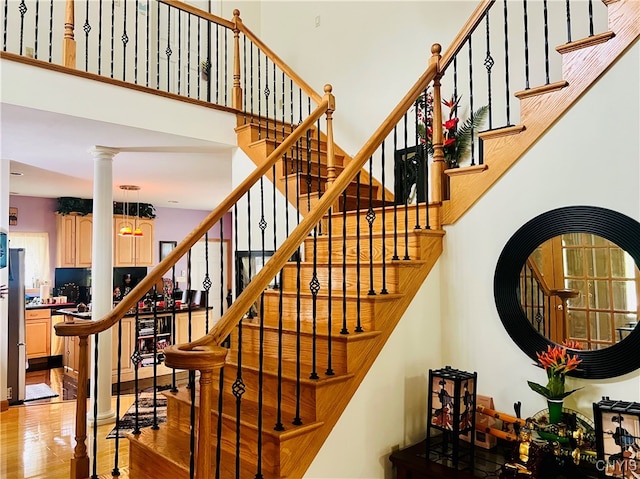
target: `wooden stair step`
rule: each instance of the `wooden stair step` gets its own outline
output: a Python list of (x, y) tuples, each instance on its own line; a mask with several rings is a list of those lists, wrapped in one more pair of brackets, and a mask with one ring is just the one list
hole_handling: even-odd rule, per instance
[[(381, 262), (383, 257), (389, 262), (397, 256), (397, 259), (404, 259), (407, 255), (412, 259), (421, 259), (421, 235), (414, 230), (406, 232), (402, 231), (389, 231), (385, 232), (384, 247), (384, 257), (383, 252), (382, 232), (371, 233), (371, 242), (368, 230), (368, 225), (364, 224), (365, 230), (358, 235), (350, 234), (331, 234), (331, 259), (334, 264), (341, 264), (344, 258), (350, 263), (355, 263), (359, 257), (361, 264), (367, 264), (372, 257), (374, 262)], [(329, 256), (329, 234), (323, 234), (315, 238), (305, 238), (304, 261), (313, 261), (314, 251), (318, 250), (316, 260), (320, 262), (328, 262)]]
[[(284, 180), (289, 182), (289, 191), (297, 191), (302, 195), (318, 191), (325, 192), (327, 188), (328, 182), (326, 176), (322, 176), (302, 174), (300, 175), (291, 174), (284, 177)], [(360, 196), (362, 206), (362, 199), (366, 199), (367, 206), (370, 190), (372, 198), (377, 198), (379, 186), (375, 185), (361, 184), (359, 185), (355, 182), (351, 182), (345, 190), (348, 197), (355, 197)]]
[[(355, 294), (358, 290), (365, 291), (372, 289), (379, 294), (384, 288), (389, 293), (401, 293), (399, 287), (401, 276), (407, 269), (421, 266), (421, 260), (395, 260), (384, 262), (375, 262), (371, 264), (360, 264), (359, 269), (357, 263), (347, 263), (344, 270), (341, 264), (332, 266), (329, 275), (329, 265), (325, 263), (319, 263), (315, 265), (305, 262), (300, 264), (300, 279), (303, 284), (309, 284), (315, 278), (319, 284), (319, 292), (327, 294), (330, 280), (332, 292), (337, 295), (341, 295), (345, 287), (347, 293)], [(285, 264), (282, 273), (282, 287), (284, 291), (297, 291), (297, 264), (292, 262)], [(371, 277), (373, 277), (373, 282), (371, 285)]]
[[(351, 293), (345, 296), (333, 294), (331, 299), (333, 324), (332, 330), (334, 333), (342, 328), (343, 306), (346, 302), (347, 327), (350, 333), (355, 332), (358, 313), (360, 317), (360, 327), (366, 331), (375, 331), (376, 310), (383, 301), (393, 301), (401, 296), (396, 294), (376, 295), (368, 295), (366, 290), (362, 290), (360, 296)], [(309, 291), (309, 283), (301, 285), (301, 291), (265, 290), (265, 311), (279, 311), (282, 296), (283, 327), (293, 331), (297, 329), (297, 317), (300, 317), (300, 330), (310, 333), (313, 327), (314, 297)], [(318, 333), (327, 334), (329, 297), (325, 294), (317, 294), (315, 301), (316, 328)], [(277, 327), (279, 319), (277, 314), (269, 314), (264, 316), (266, 325)], [(298, 312), (298, 300), (301, 304)]]
[[(269, 440), (275, 443), (280, 443), (300, 435), (316, 430), (321, 424), (316, 423), (315, 418), (307, 417), (302, 424), (294, 424), (295, 412), (282, 408), (279, 420), (277, 407), (263, 403), (260, 409), (257, 402), (246, 398), (242, 394), (240, 404), (240, 419), (241, 427), (248, 429), (242, 434), (257, 437), (258, 414), (261, 413), (263, 437), (270, 436)], [(167, 393), (167, 427), (179, 429), (187, 433), (189, 432), (191, 412), (191, 390), (182, 387), (177, 393)], [(236, 429), (237, 401), (230, 389), (225, 389), (222, 395), (222, 415), (229, 429)], [(220, 395), (216, 387), (213, 396), (212, 422), (217, 425), (219, 399)], [(197, 386), (195, 404), (199, 405), (199, 388)], [(282, 424), (283, 430), (276, 430), (274, 426), (279, 422)], [(198, 417), (198, 406), (196, 406), (196, 417)]]
[[(294, 364), (298, 355), (298, 342), (302, 368), (309, 369), (312, 365), (312, 357), (314, 346), (316, 351), (316, 361), (318, 365), (329, 365), (329, 344), (331, 347), (331, 358), (332, 368), (335, 374), (347, 374), (349, 348), (354, 342), (372, 339), (378, 336), (379, 332), (375, 331), (346, 334), (340, 334), (341, 323), (334, 323), (331, 336), (316, 331), (315, 338), (312, 331), (301, 331), (299, 339), (295, 330), (284, 329), (280, 332), (277, 326), (260, 325), (260, 318), (254, 318), (250, 320), (243, 320), (242, 342), (243, 354), (251, 353), (258, 354), (260, 350), (260, 336), (263, 336), (263, 357), (275, 359), (281, 356), (284, 362)], [(237, 330), (232, 337), (236, 339), (232, 344), (237, 344)]]
[[(166, 427), (162, 427), (156, 430), (145, 427), (139, 435), (129, 435), (130, 451), (129, 479), (135, 479), (186, 479), (190, 477), (189, 471), (190, 457), (190, 435), (180, 430)], [(234, 454), (221, 450), (220, 477), (227, 478), (236, 478), (235, 464), (236, 460)], [(256, 465), (240, 458), (240, 471), (239, 478), (244, 479), (256, 479)], [(286, 477), (263, 470), (263, 479), (277, 479)], [(215, 468), (216, 451), (213, 443), (213, 467)], [(211, 477), (215, 477), (215, 471), (212, 471)]]

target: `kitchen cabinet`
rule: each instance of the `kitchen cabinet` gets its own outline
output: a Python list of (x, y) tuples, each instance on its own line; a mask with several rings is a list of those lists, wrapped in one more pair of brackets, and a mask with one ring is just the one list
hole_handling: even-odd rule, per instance
[(55, 333), (55, 325), (59, 323), (64, 322), (64, 315), (54, 313), (51, 316), (51, 327), (50, 331), (51, 345), (50, 356), (60, 356), (64, 355), (64, 337), (58, 336)]
[[(199, 309), (191, 312), (191, 339), (192, 341), (200, 338), (208, 332), (205, 329), (206, 318), (204, 309)], [(175, 340), (176, 344), (181, 344), (189, 342), (189, 312), (181, 312), (176, 315), (176, 329)], [(209, 321), (209, 328), (213, 327), (213, 320), (210, 316)]]
[(25, 335), (27, 359), (41, 358), (50, 356), (51, 342), (50, 344), (51, 324), (51, 314), (49, 309), (39, 309), (35, 310), (27, 310), (25, 313), (26, 324), (25, 329)]
[(64, 215), (56, 214), (57, 248), (57, 254), (56, 267), (91, 267), (92, 261), (92, 215), (87, 215), (83, 216), (75, 214)]
[[(119, 267), (142, 266), (152, 266), (155, 264), (154, 259), (154, 220), (147, 218), (137, 218), (127, 217), (120, 215), (114, 215), (114, 266)], [(142, 231), (143, 235), (139, 237), (133, 236), (121, 236), (117, 233), (124, 227), (129, 227), (133, 231), (136, 227)]]

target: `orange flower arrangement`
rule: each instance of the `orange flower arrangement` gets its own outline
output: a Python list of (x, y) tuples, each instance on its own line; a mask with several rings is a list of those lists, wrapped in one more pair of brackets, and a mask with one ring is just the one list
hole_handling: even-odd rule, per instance
[(565, 378), (568, 373), (576, 369), (582, 361), (577, 354), (573, 356), (567, 352), (568, 348), (581, 350), (582, 347), (580, 343), (574, 341), (566, 342), (561, 346), (557, 345), (553, 347), (548, 346), (547, 351), (537, 354), (539, 364), (544, 368), (547, 374), (548, 381), (546, 387), (528, 380), (528, 384), (532, 390), (542, 395), (548, 399), (562, 399), (566, 397), (581, 388), (565, 391)]

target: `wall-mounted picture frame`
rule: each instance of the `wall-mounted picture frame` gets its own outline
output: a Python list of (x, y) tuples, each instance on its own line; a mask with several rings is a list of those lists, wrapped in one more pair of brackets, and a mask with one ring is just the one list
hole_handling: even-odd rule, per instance
[(169, 255), (177, 245), (177, 241), (159, 241), (159, 261), (162, 261), (165, 257)]
[(18, 208), (16, 207), (10, 207), (9, 210), (9, 224), (10, 226), (14, 226), (18, 224)]

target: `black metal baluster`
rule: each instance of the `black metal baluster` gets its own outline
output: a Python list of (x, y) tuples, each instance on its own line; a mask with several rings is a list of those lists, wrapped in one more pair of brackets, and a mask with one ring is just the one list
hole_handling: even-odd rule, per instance
[(266, 138), (269, 138), (269, 97), (271, 92), (268, 85), (269, 77), (269, 58), (265, 53), (265, 81), (264, 79), (265, 85), (264, 91), (265, 99), (265, 128)]
[(167, 63), (167, 92), (171, 91), (170, 77), (171, 77), (170, 73), (171, 67), (170, 58), (173, 52), (170, 45), (171, 33), (171, 7), (167, 5), (167, 45), (165, 51)]
[(7, 51), (7, 37), (8, 33), (7, 29), (8, 23), (8, 0), (5, 0), (4, 5), (4, 12), (3, 33), (3, 51)]
[[(50, 11), (49, 32), (49, 57), (48, 59), (49, 63), (52, 63), (52, 59), (53, 39), (53, 10), (54, 12), (53, 5), (53, 0), (51, 0), (50, 5)], [(6, 33), (6, 28), (5, 31)]]
[(572, 41), (571, 38), (571, 9), (570, 0), (566, 0), (566, 14), (567, 36), (567, 43), (569, 43)]
[[(342, 216), (342, 291), (343, 295), (342, 300), (342, 311), (343, 315), (342, 324), (342, 329), (340, 330), (340, 334), (349, 334), (347, 326), (347, 283), (346, 279), (347, 275), (346, 259), (347, 253), (347, 211), (346, 207), (343, 207)], [(343, 203), (346, 205), (347, 200), (346, 189), (343, 192)], [(329, 243), (329, 251), (333, 248)]]
[(86, 0), (85, 13), (85, 21), (83, 25), (83, 30), (85, 34), (85, 71), (89, 70), (88, 64), (89, 58), (89, 34), (91, 30), (91, 26), (88, 20), (89, 16), (89, 6), (90, 0)]
[(508, 31), (508, 15), (507, 0), (503, 0), (504, 31), (505, 53), (505, 78), (506, 118), (507, 122), (506, 126), (511, 126), (510, 117), (510, 99), (509, 76), (509, 58), (508, 51), (509, 53)]
[(528, 29), (528, 5), (527, 0), (523, 0), (523, 10), (524, 32), (524, 49), (525, 71), (525, 89), (530, 89), (529, 64), (529, 52)]
[(357, 181), (356, 194), (356, 212), (357, 210), (356, 219), (356, 307), (357, 311), (355, 332), (364, 332), (361, 323), (361, 261), (360, 257), (361, 253), (360, 224), (361, 218), (360, 195), (361, 173), (359, 170), (356, 176)]
[[(195, 477), (195, 452), (196, 444), (195, 440), (196, 422), (196, 387), (190, 387), (190, 405), (191, 403), (190, 412), (190, 446), (189, 475), (190, 479)], [(195, 385), (195, 378), (196, 374), (194, 370), (189, 370), (188, 374), (189, 380), (188, 378), (189, 385)]]
[(589, 28), (589, 36), (593, 36), (594, 34), (593, 10), (593, 4), (592, 0), (588, 0), (588, 4)]
[[(259, 327), (259, 344), (258, 367), (258, 407), (257, 430), (257, 456), (258, 456), (256, 477), (262, 477), (262, 450), (263, 446), (262, 441), (263, 411), (264, 379), (264, 333), (265, 329), (264, 318), (264, 291), (260, 296), (260, 305), (259, 316), (260, 320)], [(262, 264), (265, 265), (265, 233), (267, 225), (265, 218), (264, 176), (260, 178), (260, 201), (261, 213), (260, 220), (258, 225), (261, 231), (261, 242)]]
[(39, 12), (39, 2), (40, 1), (36, 0), (35, 5), (35, 12), (34, 33), (34, 58), (37, 59), (38, 57), (38, 34)]
[[(285, 429), (282, 423), (282, 410), (283, 358), (283, 288), (282, 281), (283, 277), (282, 272), (284, 268), (279, 271), (278, 313), (278, 355), (277, 378), (277, 416), (274, 430), (281, 431)], [(277, 251), (277, 242), (276, 233), (277, 229), (276, 218), (276, 185), (275, 180), (277, 177), (276, 162), (272, 167), (272, 176), (274, 180), (272, 184), (273, 220), (273, 250)], [(285, 177), (285, 204), (288, 204), (288, 182)], [(289, 227), (287, 214), (285, 214), (285, 228), (286, 236), (289, 237)], [(286, 153), (283, 159), (286, 172)], [(276, 284), (278, 284), (278, 279), (276, 274)]]
[[(385, 173), (386, 169), (385, 140), (382, 141), (381, 148), (381, 177), (382, 199), (382, 218), (381, 223), (382, 229), (381, 233), (382, 245), (381, 250), (382, 272), (382, 284), (380, 294), (388, 294), (386, 283), (387, 264), (386, 261), (386, 202)], [(416, 220), (418, 223), (418, 210), (416, 210)], [(418, 146), (416, 146), (416, 155), (418, 151)], [(427, 203), (425, 199), (425, 208), (427, 207)]]
[(150, 13), (150, 7), (149, 0), (147, 0), (146, 5), (146, 10), (147, 14), (146, 17), (146, 43), (145, 66), (145, 86), (149, 87), (150, 83)]
[(20, 32), (19, 39), (20, 37), (19, 46), (19, 54), (23, 56), (24, 33), (24, 17), (28, 9), (24, 1), (25, 0), (21, 0), (18, 8), (21, 16), (20, 23)]
[[(246, 389), (242, 376), (243, 325), (243, 321), (239, 321), (237, 331), (238, 331), (237, 352), (237, 362), (236, 377), (231, 388), (235, 399), (236, 411), (236, 417), (235, 432), (237, 438), (241, 437), (241, 427), (242, 397)], [(234, 227), (235, 245), (239, 245), (238, 230), (239, 232), (238, 221), (238, 203), (234, 203)], [(240, 441), (237, 440), (235, 446), (235, 456), (236, 460), (235, 465), (236, 473), (236, 477), (239, 477), (240, 471)], [(220, 451), (221, 447), (221, 424), (219, 424), (217, 439), (217, 450)], [(240, 271), (236, 268), (236, 288), (240, 287)], [(224, 391), (222, 376), (219, 382), (219, 391)]]
[[(418, 125), (419, 121), (418, 116), (418, 108), (414, 108), (414, 136), (413, 140), (416, 146), (413, 159), (411, 160), (411, 164), (414, 169), (415, 187), (415, 224), (414, 229), (421, 229), (419, 217), (420, 209), (420, 189), (421, 185), (419, 181), (421, 171), (419, 147), (420, 141), (418, 130)], [(385, 156), (384, 155), (384, 139), (381, 145), (382, 176), (384, 177)], [(384, 286), (385, 264), (383, 255), (382, 259), (383, 263), (383, 288)], [(383, 232), (384, 230), (384, 186), (382, 190), (383, 192)], [(405, 157), (409, 157), (408, 151)], [(427, 203), (425, 201), (425, 207), (427, 207)]]
[(278, 145), (277, 136), (277, 101), (276, 96), (277, 98), (277, 92), (276, 67), (275, 62), (272, 65), (272, 79), (273, 93), (272, 97), (273, 101), (273, 120), (274, 141), (276, 146)]
[(152, 310), (153, 320), (153, 347), (152, 351), (153, 355), (153, 418), (151, 429), (155, 431), (159, 429), (157, 413), (157, 379), (158, 373), (157, 369), (158, 363), (158, 347), (159, 319), (157, 313), (157, 309), (156, 305), (158, 300), (156, 286), (154, 285), (152, 294), (153, 296)]
[(313, 268), (312, 279), (310, 282), (310, 290), (312, 294), (312, 370), (310, 375), (310, 379), (319, 379), (316, 368), (317, 346), (316, 342), (317, 336), (317, 297), (320, 290), (320, 285), (317, 274), (317, 244), (318, 226), (317, 224), (313, 231), (313, 239), (314, 243), (313, 252)]
[(261, 90), (261, 54), (258, 49), (257, 62), (257, 68), (258, 84), (257, 88), (258, 112), (258, 139), (262, 139), (262, 127), (261, 104), (261, 99), (262, 95)]
[(224, 41), (224, 98), (224, 103), (226, 107), (229, 104), (227, 99), (228, 95), (228, 88), (226, 88), (227, 84), (228, 72), (228, 49), (229, 51), (228, 44), (228, 38), (229, 30), (225, 28)]
[(250, 98), (251, 102), (250, 103), (251, 119), (253, 122), (254, 116), (254, 98), (253, 93), (254, 87), (253, 89), (254, 82), (253, 63), (253, 48), (254, 46), (252, 41), (250, 47), (250, 79), (251, 77), (250, 86)]
[(216, 62), (216, 84), (215, 88), (216, 104), (219, 104), (219, 76), (220, 78), (219, 71), (220, 70), (219, 63), (220, 54), (219, 47), (219, 38), (220, 34), (219, 29), (219, 24), (216, 24), (216, 51), (215, 49), (216, 55), (215, 54)]
[[(409, 196), (408, 191), (405, 195), (404, 208), (404, 247), (405, 251), (403, 260), (409, 260), (408, 241), (408, 233), (409, 229), (408, 222), (408, 202)], [(410, 162), (407, 157), (408, 147), (408, 115), (406, 112), (403, 117), (404, 125), (404, 141), (405, 163), (405, 168), (410, 168)], [(370, 167), (370, 177), (373, 174), (371, 166)], [(371, 164), (371, 158), (370, 161)]]
[(177, 42), (178, 48), (177, 71), (177, 89), (176, 93), (180, 95), (182, 91), (182, 36), (182, 20), (181, 18), (183, 11), (178, 9), (177, 12), (177, 22), (178, 38)]
[(138, 40), (139, 18), (139, 1), (137, 0), (135, 2), (135, 13), (134, 36), (134, 83), (137, 84), (138, 82)]
[(115, 436), (114, 453), (114, 466), (112, 470), (112, 476), (119, 476), (120, 474), (118, 466), (119, 462), (120, 422), (121, 395), (122, 373), (122, 319), (118, 322), (117, 337), (117, 369), (116, 392), (116, 408), (115, 412), (116, 420), (115, 428), (116, 432)]
[(161, 28), (160, 19), (160, 1), (157, 4), (157, 25), (156, 31), (157, 35), (156, 44), (156, 63), (155, 67), (156, 71), (156, 89), (159, 90), (160, 88), (160, 48), (161, 50), (160, 41), (160, 26)]
[[(176, 315), (176, 304), (174, 294), (176, 282), (175, 267), (175, 263), (171, 269), (171, 279), (172, 283), (171, 294), (171, 303), (172, 323), (171, 344), (177, 344)], [(171, 385), (171, 392), (178, 392), (177, 384), (177, 380), (176, 369), (172, 368), (172, 372), (171, 374), (172, 378)]]
[[(302, 422), (300, 415), (301, 397), (301, 285), (301, 251), (299, 246), (296, 253), (296, 408), (295, 415), (292, 424), (301, 426)], [(300, 211), (300, 188), (301, 152), (300, 139), (298, 139), (295, 146), (296, 156), (295, 167), (296, 189), (296, 211)], [(292, 106), (292, 122), (293, 120), (293, 89), (291, 90)], [(297, 224), (299, 224), (300, 215), (296, 213)]]
[[(398, 201), (396, 197), (394, 197), (393, 212), (393, 230), (394, 252), (391, 260), (399, 260), (398, 251), (398, 214), (397, 207)], [(393, 131), (393, 141), (394, 151), (397, 151), (398, 142), (397, 141), (397, 124)], [(394, 176), (399, 173), (394, 169)]]
[(489, 130), (491, 130), (493, 125), (492, 110), (492, 70), (494, 63), (493, 58), (491, 54), (490, 41), (490, 29), (489, 16), (488, 11), (485, 17), (486, 23), (486, 51), (484, 63), (485, 68), (487, 72), (487, 86), (488, 102), (487, 106), (488, 110), (488, 116)]
[(548, 9), (547, 0), (543, 0), (543, 17), (544, 39), (544, 47), (545, 69), (545, 79), (547, 86), (550, 82), (549, 61), (549, 41), (548, 18)]
[(123, 10), (123, 32), (121, 38), (123, 45), (123, 61), (122, 80), (126, 82), (126, 51), (129, 39), (127, 33), (127, 6), (128, 2), (125, 0)]
[(333, 288), (332, 281), (332, 249), (333, 231), (332, 226), (333, 208), (329, 208), (328, 213), (328, 236), (327, 243), (328, 247), (327, 266), (327, 288), (328, 292), (327, 301), (327, 355), (328, 365), (325, 374), (330, 375), (334, 374), (331, 368), (331, 350), (332, 346), (331, 342), (332, 326), (332, 292)]
[(470, 119), (471, 123), (470, 134), (470, 144), (471, 166), (475, 166), (475, 142), (474, 138), (475, 134), (474, 119), (474, 92), (473, 69), (473, 64), (472, 60), (473, 56), (472, 47), (472, 38), (470, 35), (469, 40), (469, 99)]
[(374, 282), (373, 249), (373, 225), (376, 216), (372, 204), (372, 178), (373, 174), (372, 169), (373, 156), (370, 156), (369, 161), (369, 202), (368, 211), (366, 217), (369, 227), (369, 270), (370, 288), (368, 294), (371, 295), (375, 295)]
[(111, 49), (110, 54), (110, 77), (113, 78), (114, 76), (114, 64), (115, 42), (115, 0), (111, 0), (111, 30), (110, 45)]

